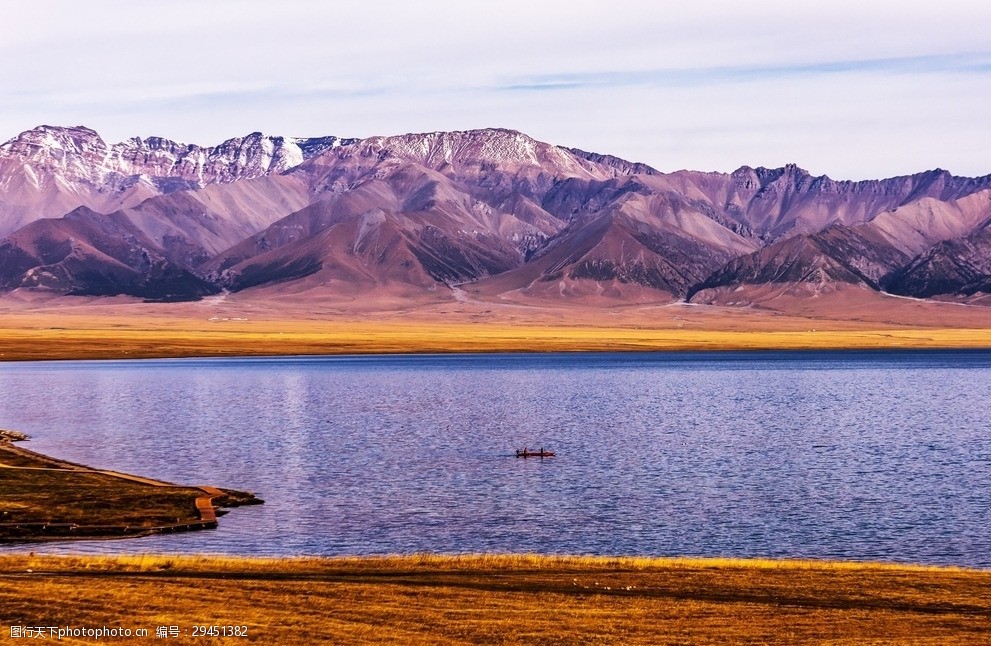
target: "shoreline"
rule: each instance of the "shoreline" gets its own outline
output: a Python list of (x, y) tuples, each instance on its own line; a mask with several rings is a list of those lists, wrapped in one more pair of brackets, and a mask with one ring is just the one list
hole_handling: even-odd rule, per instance
[(95, 469), (29, 450), (13, 444), (29, 438), (23, 433), (0, 429), (0, 484), (5, 489), (4, 504), (9, 509), (0, 509), (0, 544), (29, 543), (56, 541), (130, 538), (154, 534), (216, 529), (221, 510), (264, 502), (252, 494), (204, 485), (189, 487), (117, 471)]
[(686, 347), (631, 349), (541, 349), (430, 350), (346, 351), (332, 351), (317, 353), (254, 353), (249, 350), (239, 354), (225, 352), (158, 355), (150, 352), (146, 357), (140, 353), (123, 357), (116, 356), (48, 358), (32, 358), (0, 359), (0, 367), (4, 364), (78, 362), (124, 362), (148, 360), (192, 360), (233, 359), (257, 360), (343, 358), (388, 358), (517, 356), (574, 355), (650, 355), (733, 355), (748, 356), (760, 354), (786, 354), (803, 355), (809, 353), (836, 354), (875, 354), (880, 355), (901, 353), (916, 354), (955, 352), (991, 354), (991, 346), (971, 345), (957, 345), (909, 346), (900, 345), (896, 346), (832, 347), (746, 347), (704, 348)]

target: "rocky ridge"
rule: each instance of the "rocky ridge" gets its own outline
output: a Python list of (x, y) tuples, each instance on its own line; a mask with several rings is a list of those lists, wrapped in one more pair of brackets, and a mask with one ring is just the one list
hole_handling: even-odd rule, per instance
[(46, 290), (58, 293), (96, 295), (123, 294), (161, 300), (196, 298), (220, 291), (280, 290), (352, 299), (361, 294), (446, 294), (452, 286), (483, 297), (549, 300), (594, 298), (611, 302), (688, 300), (719, 303), (721, 293), (747, 285), (792, 285), (815, 294), (836, 285), (922, 297), (965, 297), (986, 293), (991, 282), (991, 176), (964, 179), (939, 169), (902, 177), (856, 182), (817, 177), (792, 164), (776, 169), (743, 167), (731, 173), (661, 172), (641, 163), (541, 142), (516, 131), (499, 129), (413, 134), (362, 139), (273, 137), (255, 133), (213, 146), (188, 145), (153, 136), (108, 145), (93, 129), (39, 126), (0, 146), (0, 290)]

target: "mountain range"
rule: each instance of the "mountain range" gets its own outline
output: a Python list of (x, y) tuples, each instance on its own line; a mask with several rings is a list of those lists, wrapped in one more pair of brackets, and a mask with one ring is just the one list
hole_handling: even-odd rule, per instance
[(742, 167), (731, 173), (683, 171), (666, 173), (612, 156), (548, 144), (512, 130), (492, 129), (351, 139), (274, 137), (255, 133), (206, 148), (155, 137), (108, 144), (91, 128), (39, 126), (0, 145), (0, 291), (99, 296), (123, 294), (149, 300), (193, 300), (221, 292), (359, 301), (381, 298), (474, 298), (540, 302), (753, 304), (780, 296), (813, 296), (850, 289), (927, 299), (974, 301), (991, 291), (991, 175), (965, 179), (937, 169), (908, 176), (853, 182), (813, 176), (793, 164), (777, 169)]

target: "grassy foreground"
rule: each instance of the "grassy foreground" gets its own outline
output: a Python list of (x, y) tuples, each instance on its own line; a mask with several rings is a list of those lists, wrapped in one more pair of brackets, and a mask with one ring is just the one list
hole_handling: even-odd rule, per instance
[[(176, 642), (339, 643), (593, 643), (652, 644), (817, 643), (870, 644), (986, 644), (991, 636), (991, 572), (943, 568), (788, 561), (515, 556), (407, 557), (267, 560), (200, 557), (63, 557), (12, 555), (0, 557), (0, 620), (12, 626), (117, 626), (134, 629), (176, 625), (185, 638)], [(244, 626), (247, 637), (193, 639), (196, 625)]]

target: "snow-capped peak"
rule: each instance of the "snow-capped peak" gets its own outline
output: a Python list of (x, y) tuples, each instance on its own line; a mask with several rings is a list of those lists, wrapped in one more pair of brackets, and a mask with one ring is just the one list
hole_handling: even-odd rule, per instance
[(337, 136), (307, 139), (265, 135), (259, 132), (228, 140), (218, 145), (207, 147), (182, 143), (160, 137), (134, 137), (109, 146), (94, 130), (82, 126), (62, 127), (44, 125), (24, 132), (0, 146), (0, 168), (11, 161), (36, 175), (38, 170), (58, 176), (67, 181), (105, 187), (117, 185), (126, 178), (146, 176), (154, 180), (170, 180), (169, 186), (201, 187), (216, 183), (225, 183), (283, 172), (324, 151), (341, 144)]
[(448, 165), (464, 167), (496, 166), (505, 170), (541, 169), (550, 170), (567, 175), (589, 176), (588, 163), (583, 164), (571, 151), (542, 142), (518, 131), (499, 128), (487, 128), (474, 130), (419, 133), (385, 137), (373, 137), (361, 140), (360, 145), (373, 150), (383, 151), (390, 155), (423, 164), (438, 169)]

